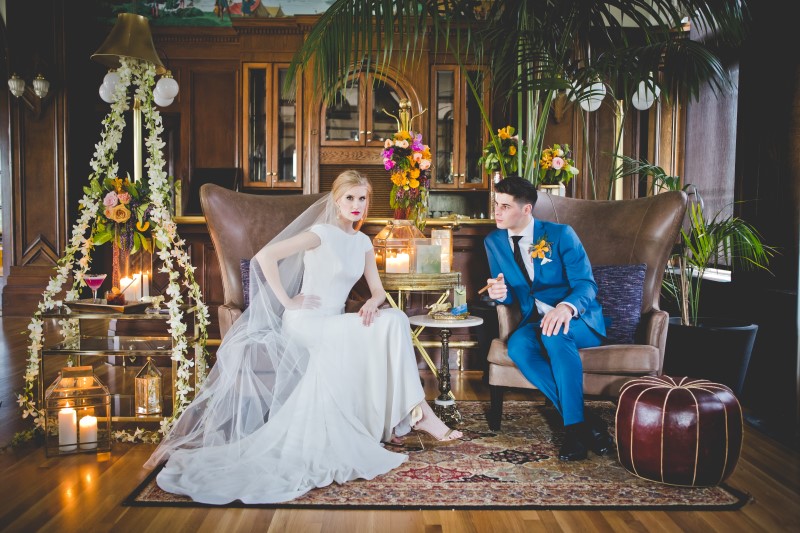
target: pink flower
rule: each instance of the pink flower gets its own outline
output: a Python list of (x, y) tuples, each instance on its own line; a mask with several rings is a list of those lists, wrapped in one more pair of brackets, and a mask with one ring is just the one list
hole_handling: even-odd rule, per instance
[(390, 159), (384, 161), (384, 166), (386, 171), (392, 170), (396, 165), (395, 161), (394, 161)]
[(419, 163), (420, 170), (425, 170), (429, 169), (431, 165), (431, 161), (428, 159), (421, 159)]
[(420, 152), (414, 152), (412, 155), (412, 159), (416, 162), (420, 162), (422, 158), (422, 153)]
[(565, 164), (565, 161), (560, 157), (554, 157), (552, 161), (552, 168), (555, 170), (559, 170), (563, 168)]
[(130, 204), (131, 197), (130, 193), (126, 192), (125, 192), (118, 195), (118, 199), (120, 203), (127, 205), (129, 202)]
[(109, 207), (115, 207), (118, 203), (118, 194), (114, 191), (110, 191), (105, 197), (103, 201), (104, 206)]
[(386, 139), (384, 145), (384, 147), (388, 149), (394, 145), (394, 143), (392, 139)]
[(396, 142), (395, 145), (401, 148), (408, 148), (409, 144), (407, 140), (400, 140)]

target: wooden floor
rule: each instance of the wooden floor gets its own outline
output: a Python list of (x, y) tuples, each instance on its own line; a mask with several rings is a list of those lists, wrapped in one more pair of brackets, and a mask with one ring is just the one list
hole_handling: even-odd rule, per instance
[[(153, 449), (152, 445), (115, 443), (111, 454), (46, 458), (42, 448), (33, 446), (6, 450), (0, 457), (0, 531), (117, 532), (273, 531), (334, 532), (464, 532), (477, 531), (518, 532), (527, 531), (800, 531), (800, 454), (747, 427), (745, 436), (744, 449), (736, 471), (728, 482), (734, 487), (752, 494), (754, 502), (737, 511), (714, 512), (609, 511), (387, 511), (273, 510), (182, 508), (124, 508), (119, 503), (148, 475), (142, 466)], [(3, 318), (0, 340), (0, 443), (7, 444), (16, 431), (29, 427), (29, 422), (21, 420), (15, 400), (15, 393), (21, 388), (25, 359), (27, 321), (20, 319)], [(458, 399), (488, 400), (488, 391), (482, 383), (480, 373), (455, 373), (452, 385)], [(429, 399), (435, 395), (433, 380), (429, 374), (425, 381)]]

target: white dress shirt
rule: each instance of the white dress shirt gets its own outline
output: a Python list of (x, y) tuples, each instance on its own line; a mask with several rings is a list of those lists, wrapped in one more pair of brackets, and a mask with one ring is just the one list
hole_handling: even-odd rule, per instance
[[(534, 220), (532, 216), (530, 222), (521, 233), (512, 233), (509, 229), (508, 236), (509, 244), (513, 254), (515, 245), (512, 236), (521, 235), (522, 237), (519, 241), (519, 245), (523, 259), (529, 277), (533, 282), (534, 278), (534, 272), (532, 259), (528, 251), (533, 243), (533, 236)], [(535, 302), (537, 309), (542, 317), (554, 307), (547, 304), (535, 298)], [(577, 310), (575, 306), (568, 302), (561, 302), (571, 307), (573, 317), (577, 317)]]

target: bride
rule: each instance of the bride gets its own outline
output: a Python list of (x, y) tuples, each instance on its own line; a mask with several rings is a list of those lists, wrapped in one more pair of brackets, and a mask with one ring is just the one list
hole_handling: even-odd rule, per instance
[[(218, 351), (216, 363), (196, 397), (146, 463), (150, 469), (167, 460), (156, 481), (165, 491), (188, 496), (199, 503), (222, 504), (237, 500), (247, 503), (274, 503), (294, 499), (316, 487), (384, 474), (404, 462), (408, 456), (387, 450), (382, 443), (396, 443), (413, 428), (444, 442), (463, 436), (440, 421), (424, 399), (406, 315), (397, 309), (379, 309), (385, 298), (370, 239), (359, 231), (367, 212), (371, 186), (368, 180), (356, 171), (345, 171), (335, 179), (331, 193), (315, 203), (258, 253), (251, 262), (250, 306), (231, 328)], [(372, 295), (357, 313), (344, 313), (344, 303), (351, 288), (364, 275)]]

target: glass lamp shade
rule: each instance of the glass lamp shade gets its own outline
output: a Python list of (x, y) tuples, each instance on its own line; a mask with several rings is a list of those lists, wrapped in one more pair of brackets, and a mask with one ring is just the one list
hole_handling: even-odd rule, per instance
[(120, 76), (116, 71), (112, 69), (104, 76), (103, 85), (107, 86), (108, 89), (112, 94), (120, 80)]
[(110, 395), (108, 390), (94, 374), (91, 366), (64, 367), (60, 375), (48, 388), (45, 394), (45, 450), (47, 456), (77, 453), (109, 451), (111, 447), (111, 428)]
[(168, 70), (165, 74), (156, 84), (155, 90), (165, 99), (174, 99), (177, 95), (179, 91), (179, 86), (176, 80), (172, 76), (170, 71)]
[(652, 80), (640, 82), (637, 90), (633, 95), (631, 99), (631, 104), (638, 110), (643, 111), (649, 109), (660, 95), (661, 90)]
[(35, 94), (40, 98), (45, 98), (49, 90), (50, 82), (46, 80), (42, 74), (38, 74), (32, 83)]
[(160, 107), (166, 107), (172, 104), (174, 99), (172, 98), (166, 98), (156, 89), (153, 94), (153, 99), (156, 105)]
[(102, 100), (108, 103), (113, 103), (114, 99), (113, 98), (113, 90), (109, 89), (109, 86), (104, 83), (99, 86), (99, 94)]
[(424, 235), (414, 224), (412, 220), (392, 220), (373, 239), (377, 265), (380, 272), (391, 273), (410, 273), (415, 239), (425, 239)]
[(152, 361), (149, 356), (147, 362), (137, 374), (135, 378), (135, 403), (137, 415), (147, 415), (160, 413), (163, 411), (162, 378), (162, 373)]
[(588, 112), (596, 111), (600, 106), (606, 94), (606, 90), (605, 85), (601, 82), (598, 81), (591, 84), (588, 88), (581, 91), (579, 101), (581, 108)]
[(20, 97), (24, 93), (25, 87), (25, 83), (23, 79), (19, 78), (17, 74), (12, 74), (12, 77), (8, 80), (8, 84), (10, 92), (16, 97)]

